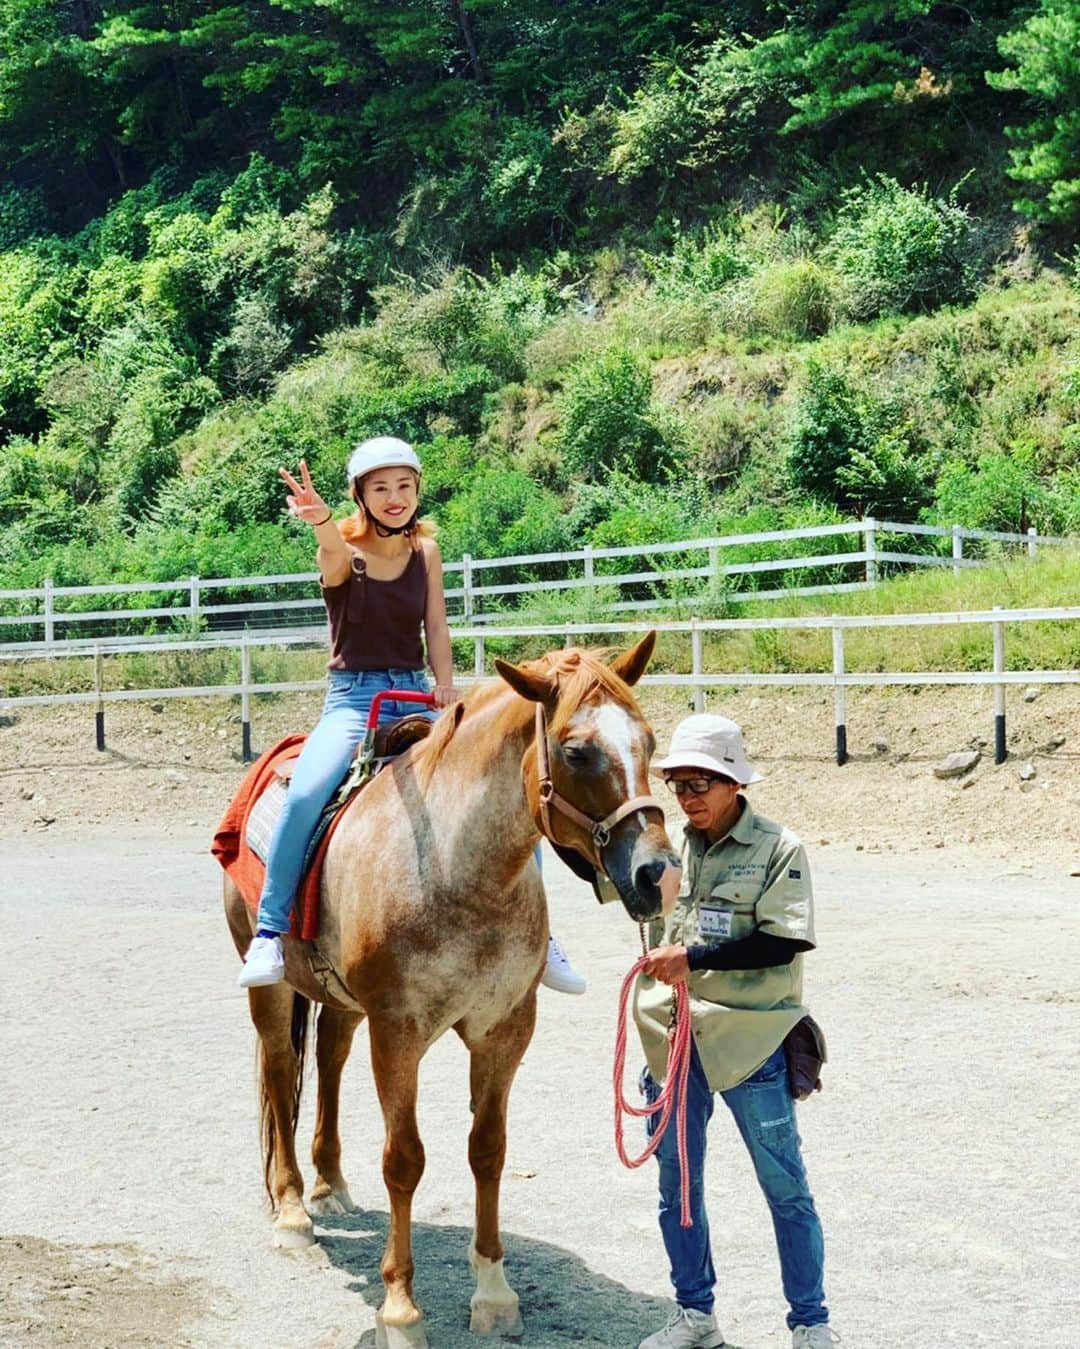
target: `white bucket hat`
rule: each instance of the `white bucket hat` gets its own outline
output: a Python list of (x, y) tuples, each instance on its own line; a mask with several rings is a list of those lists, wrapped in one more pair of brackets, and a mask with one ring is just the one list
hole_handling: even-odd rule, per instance
[(368, 439), (355, 447), (346, 464), (346, 475), (349, 482), (381, 468), (398, 467), (408, 467), (420, 475), (422, 470), (420, 460), (410, 444), (395, 437), (384, 436)]
[(667, 757), (653, 764), (655, 770), (664, 771), (679, 768), (698, 768), (722, 775), (744, 785), (762, 780), (762, 775), (753, 769), (746, 758), (741, 728), (733, 720), (712, 714), (696, 714), (684, 719), (674, 731)]

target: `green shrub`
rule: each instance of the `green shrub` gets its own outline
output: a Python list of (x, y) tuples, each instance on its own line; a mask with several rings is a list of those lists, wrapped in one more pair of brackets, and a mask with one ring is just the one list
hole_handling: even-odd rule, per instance
[(844, 373), (809, 362), (807, 387), (799, 403), (787, 458), (788, 473), (795, 487), (843, 509), (866, 513), (898, 514), (908, 518), (929, 499), (926, 471), (909, 440), (910, 431), (898, 409), (855, 387)]
[(141, 271), (141, 300), (150, 315), (179, 337), (198, 334), (205, 342), (205, 334), (222, 325), (227, 302), (221, 292), (223, 269), (221, 260), (216, 255), (214, 234), (208, 222), (190, 211), (166, 220), (154, 210), (146, 218), (150, 229), (148, 258)]
[(757, 273), (748, 281), (753, 330), (779, 337), (790, 337), (800, 341), (810, 340), (827, 332), (832, 325), (837, 307), (837, 284), (834, 274), (812, 259), (805, 258), (776, 264)]
[(39, 188), (23, 186), (17, 187), (0, 187), (0, 254), (15, 249), (27, 241), (46, 232), (48, 221), (48, 213), (44, 197)]
[[(474, 436), (479, 432), (485, 396), (495, 385), (491, 371), (483, 365), (467, 365), (455, 369), (449, 373), (422, 378), (416, 377), (400, 385), (358, 395), (346, 411), (345, 437), (350, 443), (377, 435), (397, 435), (414, 442), (427, 441), (434, 429)], [(446, 422), (448, 426), (434, 427), (435, 422)]]
[(558, 256), (545, 268), (531, 273), (519, 268), (509, 273), (498, 272), (488, 281), (463, 268), (436, 274), (426, 285), (409, 284), (379, 287), (375, 292), (378, 316), (365, 332), (364, 345), (389, 375), (447, 373), (462, 365), (485, 366), (501, 381), (519, 380), (523, 375), (525, 348), (563, 306), (565, 298), (556, 278), (561, 261)]
[(486, 557), (567, 550), (571, 544), (559, 498), (519, 471), (485, 466), (477, 469), (461, 483), (457, 492), (438, 512), (441, 546), (446, 558), (455, 559), (467, 553), (475, 557)]
[(641, 266), (653, 280), (657, 294), (678, 297), (719, 291), (731, 282), (747, 274), (749, 265), (742, 242), (736, 238), (720, 223), (708, 223), (699, 231), (683, 232), (676, 220), (673, 245), (669, 253), (657, 255), (642, 253), (639, 257)]
[(760, 401), (739, 397), (718, 396), (711, 398), (692, 409), (685, 422), (689, 459), (695, 469), (710, 487), (717, 489), (730, 484), (755, 448), (772, 449), (775, 436), (775, 420)]
[[(666, 485), (645, 484), (628, 473), (615, 469), (600, 483), (580, 482), (574, 485), (566, 515), (566, 528), (578, 547), (584, 541), (600, 547), (670, 540), (697, 536), (711, 531), (714, 515), (712, 496), (706, 484), (697, 476), (687, 473)], [(626, 570), (621, 562), (614, 570)]]
[(71, 319), (77, 312), (77, 293), (82, 274), (79, 268), (63, 267), (44, 253), (23, 249), (0, 254), (0, 438), (42, 430), (46, 421), (40, 398), (51, 368), (74, 355), (74, 344), (70, 335)]
[[(625, 183), (650, 175), (669, 180), (697, 171), (735, 166), (764, 141), (781, 121), (783, 80), (756, 52), (761, 44), (725, 35), (704, 48), (688, 66), (663, 64), (620, 110), (607, 109), (601, 125), (610, 131), (607, 171)], [(738, 31), (739, 19), (731, 20), (732, 31)]]
[(856, 318), (886, 314), (928, 310), (970, 297), (976, 272), (971, 220), (965, 208), (957, 204), (954, 195), (946, 199), (931, 196), (926, 186), (907, 190), (890, 177), (883, 176), (846, 191), (830, 246), (831, 259), (848, 284), (847, 309)]
[(489, 221), (500, 230), (505, 231), (531, 226), (565, 216), (571, 191), (565, 168), (565, 157), (553, 140), (551, 131), (538, 120), (530, 118), (508, 118), (501, 139), (487, 163), (480, 193)]
[(677, 457), (664, 440), (651, 399), (651, 377), (648, 370), (624, 349), (616, 348), (582, 361), (571, 369), (561, 401), (562, 425), (559, 444), (569, 471), (595, 483), (616, 469), (648, 482), (663, 481), (677, 464)]
[(419, 447), (423, 466), (421, 490), (421, 513), (437, 512), (456, 496), (476, 468), (477, 452), (473, 441), (464, 436), (449, 436), (440, 434), (431, 438), (430, 442)]
[(938, 479), (934, 514), (943, 523), (958, 523), (967, 527), (1022, 533), (1032, 524), (1047, 534), (1059, 526), (1051, 495), (1037, 474), (1034, 454), (1031, 449), (1020, 448), (1011, 453), (997, 452), (982, 455), (974, 466), (958, 462), (946, 463)]
[(267, 391), (276, 373), (283, 367), (294, 348), (294, 333), (291, 327), (281, 320), (271, 301), (263, 294), (241, 296), (234, 307), (232, 321), (228, 332), (214, 344), (211, 358), (218, 372), (219, 380), (240, 394), (247, 396)]

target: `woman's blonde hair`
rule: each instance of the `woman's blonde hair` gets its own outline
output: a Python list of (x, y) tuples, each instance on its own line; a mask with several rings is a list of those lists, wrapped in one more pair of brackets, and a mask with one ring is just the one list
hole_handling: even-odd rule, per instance
[[(362, 517), (359, 511), (336, 523), (340, 533), (347, 543), (358, 546), (366, 539), (371, 531), (371, 522), (366, 510)], [(419, 518), (408, 534), (409, 539), (420, 537), (434, 537), (437, 533), (437, 524), (429, 518)]]

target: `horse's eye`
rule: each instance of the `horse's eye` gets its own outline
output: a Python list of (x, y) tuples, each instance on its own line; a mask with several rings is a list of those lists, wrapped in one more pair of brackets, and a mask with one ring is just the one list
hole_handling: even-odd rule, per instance
[(586, 764), (590, 758), (588, 750), (585, 746), (578, 744), (565, 744), (562, 748), (564, 758), (569, 765), (578, 766)]

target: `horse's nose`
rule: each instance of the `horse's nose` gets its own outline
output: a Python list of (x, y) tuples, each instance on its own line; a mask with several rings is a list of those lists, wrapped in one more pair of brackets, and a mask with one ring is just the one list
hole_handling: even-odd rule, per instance
[(637, 866), (634, 875), (635, 888), (639, 894), (646, 895), (652, 898), (659, 884), (660, 879), (667, 866), (666, 859), (654, 859)]

